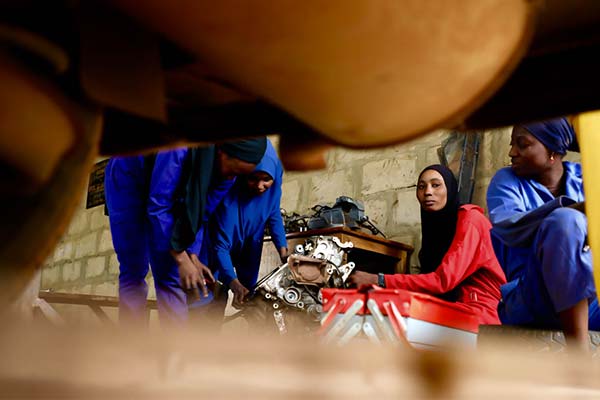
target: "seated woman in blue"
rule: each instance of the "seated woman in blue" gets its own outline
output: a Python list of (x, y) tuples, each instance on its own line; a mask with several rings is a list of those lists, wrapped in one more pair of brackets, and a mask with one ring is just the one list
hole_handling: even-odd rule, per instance
[(244, 178), (241, 176), (216, 211), (213, 228), (213, 259), (217, 270), (215, 275), (225, 286), (230, 288), (234, 295), (233, 304), (237, 307), (243, 303), (245, 297), (257, 281), (261, 259), (265, 226), (269, 224), (272, 240), (281, 258), (287, 257), (287, 241), (280, 211), (281, 189), (283, 169), (273, 145), (268, 140), (265, 155), (252, 174)]
[(497, 257), (506, 274), (508, 283), (501, 288), (502, 298), (498, 311), (503, 324), (525, 325), (550, 329), (562, 328), (568, 341), (583, 348), (589, 345), (588, 328), (600, 329), (600, 318), (592, 272), (592, 258), (586, 242), (587, 232), (587, 220), (582, 207), (584, 199), (581, 164), (563, 161), (563, 157), (568, 150), (578, 150), (574, 130), (565, 118), (560, 118), (543, 122), (517, 126), (513, 128), (510, 149), (511, 166), (499, 170), (493, 178), (488, 188), (487, 199), (490, 219), (493, 225), (492, 238)]

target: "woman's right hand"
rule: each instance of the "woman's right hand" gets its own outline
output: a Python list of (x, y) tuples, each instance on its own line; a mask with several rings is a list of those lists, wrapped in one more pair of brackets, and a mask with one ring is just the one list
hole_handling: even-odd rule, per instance
[(287, 259), (289, 255), (288, 248), (286, 247), (280, 247), (278, 251), (280, 258), (281, 262), (283, 263), (287, 262)]
[(249, 291), (246, 287), (242, 285), (238, 279), (234, 279), (229, 286), (232, 291), (234, 295), (232, 304), (235, 308), (239, 309), (243, 307), (244, 300)]
[(377, 285), (378, 283), (378, 275), (376, 274), (369, 273), (362, 271), (355, 270), (348, 278), (348, 282), (352, 286), (359, 288), (364, 286)]
[(180, 252), (171, 251), (171, 253), (175, 260), (178, 266), (181, 287), (186, 290), (197, 289), (201, 289), (203, 297), (207, 297), (208, 293), (205, 280), (200, 269), (197, 267), (189, 256), (186, 251)]

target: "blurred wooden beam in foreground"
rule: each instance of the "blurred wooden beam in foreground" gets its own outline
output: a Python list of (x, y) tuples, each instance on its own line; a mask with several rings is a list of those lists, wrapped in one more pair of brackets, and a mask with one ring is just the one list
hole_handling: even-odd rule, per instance
[(595, 111), (580, 114), (574, 120), (574, 126), (578, 135), (581, 153), (586, 203), (586, 213), (588, 220), (588, 239), (592, 252), (595, 282), (596, 288), (600, 288), (600, 155), (596, 149), (600, 149), (600, 111)]
[(600, 365), (592, 359), (575, 355), (530, 353), (509, 343), (495, 342), (493, 348), (474, 351), (432, 353), (374, 345), (364, 341), (357, 341), (346, 347), (325, 346), (305, 337), (301, 338), (269, 336), (208, 336), (198, 331), (179, 330), (161, 335), (135, 331), (99, 330), (36, 329), (31, 326), (7, 329), (0, 334), (2, 346), (2, 362), (0, 366), (0, 384), (3, 396), (14, 398), (124, 398), (131, 399), (236, 398), (253, 399), (284, 398), (297, 399), (316, 398), (339, 399), (361, 398), (394, 399), (508, 399), (597, 398), (600, 394)]

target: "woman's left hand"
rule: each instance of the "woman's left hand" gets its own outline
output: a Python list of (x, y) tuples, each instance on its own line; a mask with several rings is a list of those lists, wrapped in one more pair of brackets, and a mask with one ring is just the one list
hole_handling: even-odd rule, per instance
[(567, 207), (575, 209), (583, 213), (584, 214), (586, 214), (585, 207), (585, 202), (578, 202), (567, 206)]
[(232, 303), (232, 306), (237, 309), (241, 309), (245, 301), (245, 297), (249, 294), (249, 290), (237, 279), (232, 280), (229, 286), (232, 291), (234, 295)]
[(289, 256), (288, 250), (286, 247), (283, 247), (279, 248), (279, 255), (282, 263), (283, 263), (287, 262), (288, 254)]
[(362, 271), (355, 271), (349, 276), (348, 281), (352, 285), (350, 286), (355, 286), (359, 288), (363, 286), (376, 285), (378, 284), (378, 275), (369, 273)]

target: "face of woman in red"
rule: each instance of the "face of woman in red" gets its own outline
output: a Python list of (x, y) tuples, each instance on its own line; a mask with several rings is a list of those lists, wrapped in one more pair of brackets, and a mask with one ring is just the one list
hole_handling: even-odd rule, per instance
[(441, 174), (434, 170), (428, 169), (422, 173), (417, 184), (417, 198), (423, 210), (431, 212), (434, 211), (438, 211), (444, 208), (447, 202), (447, 188)]
[(552, 166), (554, 159), (554, 155), (537, 139), (523, 127), (517, 126), (512, 130), (509, 155), (511, 159), (511, 168), (517, 176), (535, 178), (540, 176)]
[(248, 188), (251, 193), (255, 195), (260, 195), (267, 191), (273, 184), (273, 179), (268, 173), (261, 171), (257, 171), (247, 176), (247, 182)]

